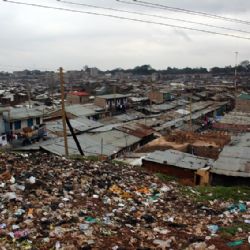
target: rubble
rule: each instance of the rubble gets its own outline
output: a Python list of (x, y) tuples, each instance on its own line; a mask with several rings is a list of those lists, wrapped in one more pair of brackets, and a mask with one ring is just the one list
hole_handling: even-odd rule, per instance
[(228, 243), (238, 242), (238, 247), (249, 247), (248, 239), (249, 235), (245, 230), (239, 230), (229, 237), (220, 237), (222, 228), (237, 225), (250, 219), (249, 202), (240, 201), (236, 204), (219, 200), (211, 202), (194, 202), (191, 195), (182, 192), (182, 186), (173, 181), (164, 183), (155, 176), (150, 174), (139, 168), (130, 166), (122, 166), (117, 163), (109, 162), (94, 162), (87, 159), (68, 159), (40, 152), (26, 155), (5, 153), (0, 153), (0, 194), (0, 249), (136, 249), (141, 250), (156, 249), (228, 249)]

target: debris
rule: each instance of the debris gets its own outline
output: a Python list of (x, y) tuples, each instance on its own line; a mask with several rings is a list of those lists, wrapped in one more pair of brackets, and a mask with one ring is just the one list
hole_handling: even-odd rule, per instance
[(36, 182), (36, 177), (32, 176), (30, 177), (29, 178), (29, 183), (31, 184), (35, 184)]
[(157, 247), (163, 250), (164, 250), (171, 247), (171, 244), (172, 240), (170, 239), (165, 241), (163, 240), (154, 240), (153, 242), (156, 246), (157, 244)]
[(207, 226), (212, 235), (216, 234), (219, 229), (219, 226), (217, 225), (209, 225)]
[[(188, 249), (193, 250), (202, 249), (217, 250), (223, 244), (241, 239), (247, 239), (249, 235), (244, 228), (248, 226), (250, 217), (248, 203), (239, 202), (228, 210), (229, 203), (218, 199), (211, 202), (197, 202), (183, 194), (183, 188), (176, 182), (163, 182), (158, 178), (140, 168), (127, 165), (123, 167), (107, 161), (103, 162), (97, 162), (85, 160), (72, 160), (45, 153), (35, 152), (27, 157), (23, 157), (18, 154), (13, 154), (8, 152), (8, 154), (0, 153), (0, 164), (6, 180), (0, 179), (0, 240), (0, 248), (7, 249), (102, 249), (136, 249), (140, 250), (157, 249)], [(222, 232), (221, 228), (233, 228), (236, 224), (240, 230), (234, 230), (234, 235), (225, 239), (221, 237)], [(16, 178), (14, 183), (10, 183), (11, 177)]]
[(233, 247), (242, 245), (244, 242), (243, 240), (236, 240), (238, 241), (230, 242), (227, 244), (229, 247)]
[(234, 204), (228, 207), (228, 211), (230, 211), (232, 213), (241, 212), (245, 212), (247, 211), (247, 207), (246, 204), (242, 203), (238, 203), (240, 204)]

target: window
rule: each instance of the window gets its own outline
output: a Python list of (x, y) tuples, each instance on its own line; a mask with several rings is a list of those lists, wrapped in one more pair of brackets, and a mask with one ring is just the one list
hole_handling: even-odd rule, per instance
[(33, 118), (31, 118), (27, 120), (27, 125), (28, 127), (32, 127), (33, 125)]
[(15, 130), (17, 130), (21, 129), (21, 120), (16, 121), (14, 122), (14, 126)]
[(40, 125), (40, 117), (37, 117), (36, 120), (36, 125)]

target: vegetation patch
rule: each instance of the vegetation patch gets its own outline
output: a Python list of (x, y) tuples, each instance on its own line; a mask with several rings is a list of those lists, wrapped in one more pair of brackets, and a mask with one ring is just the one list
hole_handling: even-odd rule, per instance
[(250, 197), (250, 187), (244, 186), (225, 187), (221, 186), (213, 186), (215, 187), (210, 186), (202, 187), (203, 186), (191, 187), (186, 187), (182, 186), (181, 191), (183, 194), (188, 196), (192, 198), (198, 202), (210, 201), (218, 199), (219, 200), (228, 201), (232, 201), (237, 202), (241, 200), (242, 201), (249, 201)]
[(178, 178), (173, 176), (169, 176), (161, 173), (156, 173), (155, 176), (157, 176), (161, 181), (165, 182), (178, 181)]

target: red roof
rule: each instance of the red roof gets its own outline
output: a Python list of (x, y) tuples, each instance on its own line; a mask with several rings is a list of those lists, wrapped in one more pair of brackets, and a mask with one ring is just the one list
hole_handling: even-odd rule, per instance
[(80, 96), (89, 96), (90, 94), (86, 92), (81, 92), (76, 91), (68, 93), (71, 95)]

